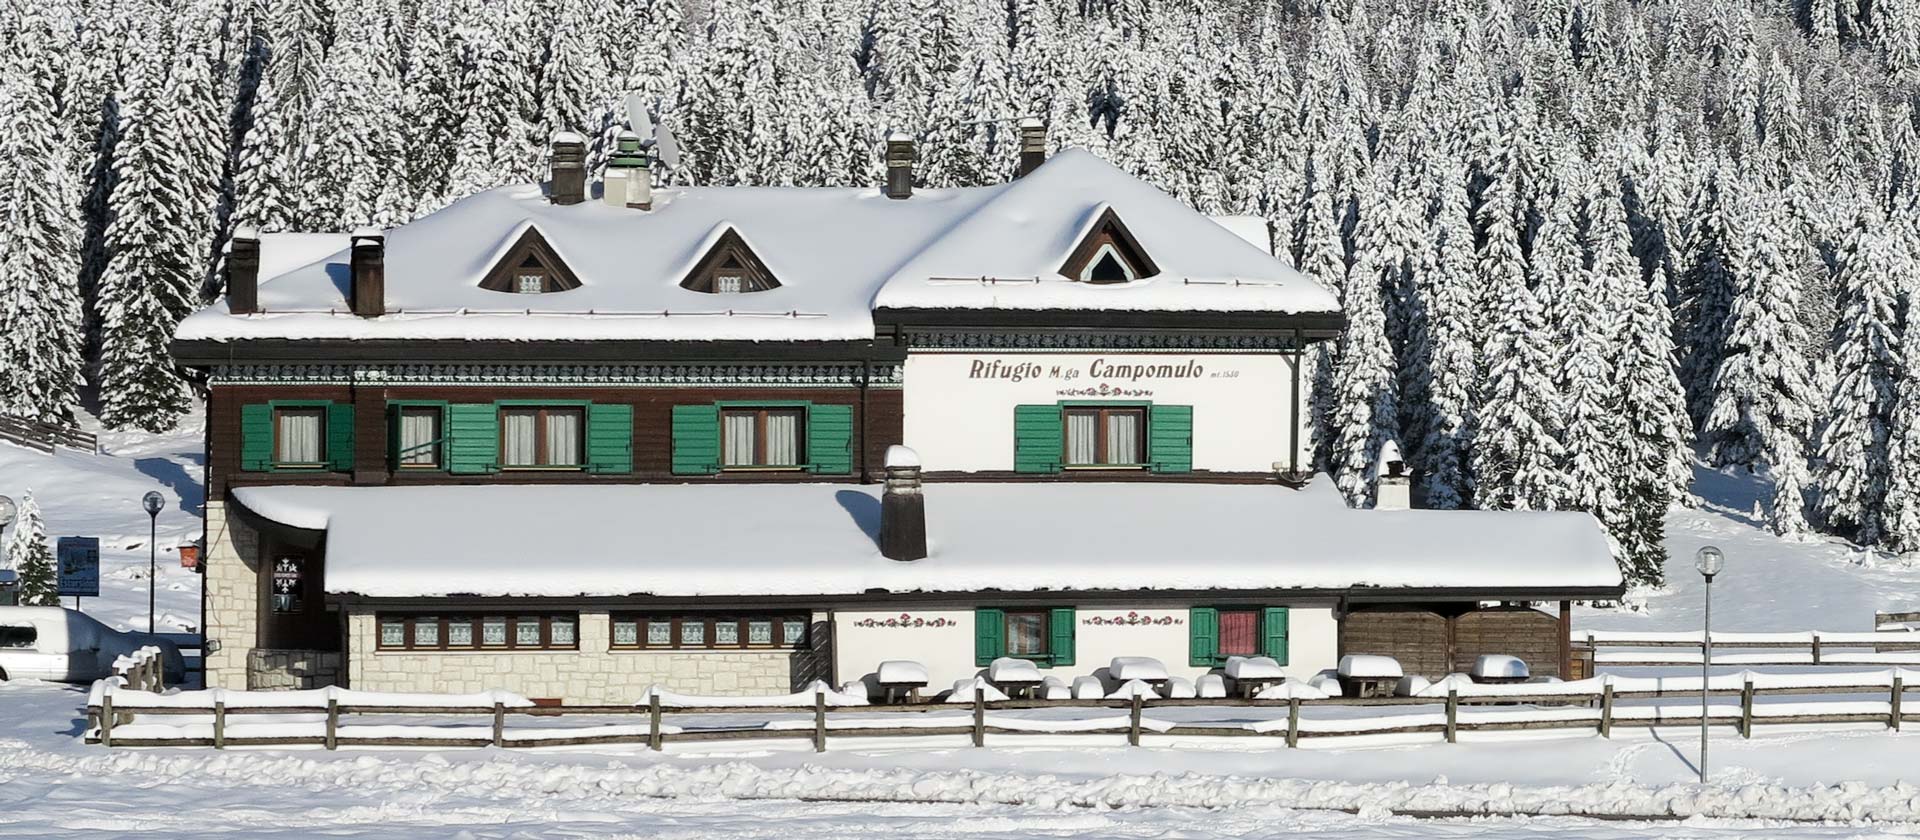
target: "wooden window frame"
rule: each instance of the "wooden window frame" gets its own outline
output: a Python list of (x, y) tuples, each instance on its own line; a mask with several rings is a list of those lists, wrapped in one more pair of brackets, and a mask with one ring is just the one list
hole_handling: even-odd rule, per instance
[[(393, 467), (396, 471), (411, 472), (438, 472), (446, 470), (447, 403), (409, 402), (394, 402), (393, 406), (396, 413), (396, 421), (393, 427), (396, 437), (393, 443), (394, 462)], [(398, 436), (407, 412), (432, 412), (434, 419), (434, 441), (431, 445), (433, 460), (430, 464), (406, 463)]]
[[(578, 613), (472, 613), (458, 612), (451, 614), (429, 613), (377, 613), (375, 617), (376, 652), (470, 652), (579, 651), (580, 622)], [(484, 642), (484, 627), (486, 619), (505, 618), (507, 622), (505, 645), (489, 645)], [(416, 643), (415, 625), (426, 620), (434, 621), (437, 643), (429, 646)], [(529, 622), (537, 622), (540, 629), (540, 642), (536, 645), (518, 644), (518, 626)], [(387, 644), (381, 633), (382, 626), (395, 621), (401, 622), (403, 644), (396, 646)], [(553, 640), (553, 627), (556, 621), (573, 623), (573, 642), (566, 644), (556, 644)], [(472, 644), (457, 646), (449, 644), (450, 628), (454, 625), (467, 625), (470, 629)]]
[(544, 276), (542, 294), (563, 292), (578, 288), (581, 284), (578, 278), (551, 247), (536, 227), (529, 226), (508, 250), (493, 266), (479, 284), (481, 289), (513, 295), (527, 295), (519, 290), (518, 281), (520, 274), (529, 273), (526, 265), (530, 260), (536, 263)]
[[(1050, 662), (1053, 658), (1052, 643), (1052, 610), (1048, 608), (1038, 609), (1002, 609), (1002, 645), (1008, 657), (1041, 662)], [(1040, 623), (1040, 651), (1033, 653), (1013, 653), (1012, 648), (1012, 638), (1011, 627), (1015, 616), (1037, 616)]]
[[(1068, 405), (1062, 407), (1061, 428), (1061, 467), (1072, 470), (1134, 470), (1145, 469), (1149, 466), (1150, 446), (1149, 407), (1142, 405), (1116, 405), (1110, 406)], [(1077, 414), (1093, 414), (1095, 418), (1095, 440), (1094, 449), (1096, 459), (1105, 457), (1107, 449), (1109, 414), (1121, 412), (1135, 414), (1139, 417), (1137, 448), (1138, 461), (1125, 463), (1108, 463), (1097, 460), (1092, 463), (1076, 463), (1071, 460), (1071, 425), (1068, 419)]]
[[(782, 285), (736, 230), (730, 227), (721, 233), (713, 245), (680, 282), (681, 288), (706, 294), (744, 295), (778, 288)], [(722, 274), (739, 274), (740, 286), (739, 292), (722, 292), (717, 287), (717, 277)]]
[[(648, 613), (617, 612), (609, 615), (609, 650), (650, 652), (671, 651), (758, 651), (771, 652), (805, 650), (811, 647), (811, 615), (797, 613), (764, 613), (742, 612), (707, 613)], [(771, 621), (773, 642), (769, 644), (753, 644), (749, 642), (749, 626), (752, 621)], [(681, 630), (687, 623), (698, 623), (704, 626), (704, 643), (693, 645), (683, 644)], [(631, 621), (636, 627), (636, 640), (634, 644), (615, 643), (614, 625)], [(648, 644), (648, 624), (666, 624), (669, 628), (668, 643), (663, 645)], [(716, 642), (716, 626), (733, 623), (737, 628), (737, 643), (722, 646)], [(800, 623), (800, 639), (787, 639), (786, 624), (795, 621)]]
[[(497, 405), (497, 423), (498, 429), (497, 450), (500, 467), (503, 471), (579, 471), (587, 469), (587, 406), (583, 404), (503, 404)], [(575, 462), (571, 464), (508, 464), (505, 460), (506, 416), (511, 412), (535, 412), (535, 437), (534, 446), (536, 461), (546, 457), (549, 412), (562, 411), (578, 414), (579, 419)]]
[[(1106, 207), (1057, 272), (1061, 275), (1076, 282), (1110, 285), (1147, 279), (1159, 274), (1160, 270), (1112, 208)], [(1133, 273), (1133, 281), (1093, 281), (1087, 279), (1089, 267), (1095, 264), (1106, 246), (1111, 246), (1118, 260)]]
[[(720, 435), (720, 467), (723, 472), (789, 472), (805, 470), (809, 463), (808, 440), (808, 412), (806, 406), (767, 405), (763, 406), (734, 406), (722, 405), (719, 409)], [(768, 417), (775, 413), (796, 415), (795, 435), (796, 463), (789, 465), (766, 465)], [(728, 465), (729, 453), (727, 447), (726, 422), (729, 415), (753, 414), (755, 423), (754, 448), (750, 464)]]
[[(1264, 656), (1265, 608), (1257, 606), (1220, 606), (1213, 608), (1215, 616), (1214, 629), (1214, 659), (1223, 665), (1229, 656), (1257, 657)], [(1224, 616), (1230, 613), (1247, 613), (1253, 616), (1253, 650), (1248, 653), (1229, 653), (1224, 650)]]
[[(272, 470), (305, 471), (327, 471), (333, 467), (328, 457), (329, 428), (328, 402), (276, 402), (270, 404), (270, 414), (269, 423), (271, 432), (270, 449)], [(282, 413), (291, 412), (312, 412), (317, 414), (319, 423), (318, 434), (320, 460), (316, 462), (285, 462), (280, 460), (281, 420)]]

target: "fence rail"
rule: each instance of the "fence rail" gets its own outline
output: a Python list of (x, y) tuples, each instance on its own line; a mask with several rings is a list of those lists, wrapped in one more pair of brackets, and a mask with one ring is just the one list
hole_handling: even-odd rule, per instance
[[(1301, 739), (1436, 733), (1452, 744), (1462, 732), (1585, 729), (1610, 738), (1615, 725), (1700, 725), (1700, 679), (1604, 677), (1553, 685), (1451, 685), (1422, 697), (1261, 700), (1230, 698), (987, 701), (979, 694), (969, 703), (841, 704), (845, 696), (816, 691), (807, 705), (663, 705), (660, 693), (652, 693), (645, 704), (542, 707), (505, 693), (449, 698), (325, 690), (291, 694), (212, 691), (170, 694), (132, 691), (104, 682), (90, 701), (88, 743), (129, 747), (165, 746), (478, 747), (519, 748), (592, 745), (644, 745), (659, 751), (665, 744), (760, 739), (810, 739), (815, 751), (825, 751), (830, 738), (965, 736), (978, 748), (993, 738), (1044, 734), (1124, 736), (1134, 746), (1146, 735), (1176, 737), (1246, 737), (1297, 746)], [(1743, 673), (1712, 677), (1705, 686), (1708, 697), (1738, 700), (1708, 704), (1707, 723), (1734, 727), (1745, 738), (1759, 725), (1877, 723), (1897, 730), (1920, 715), (1907, 712), (1903, 700), (1910, 686), (1920, 687), (1920, 671), (1891, 670), (1814, 676)], [(511, 717), (562, 717), (639, 718), (637, 723), (508, 728)], [(1216, 707), (1239, 712), (1228, 720), (1207, 722), (1154, 717), (1154, 711)], [(1085, 709), (1111, 713), (1067, 720), (1019, 718), (1000, 713), (1034, 709)], [(716, 716), (769, 716), (750, 723), (670, 723), (669, 718)], [(1756, 699), (1845, 695), (1867, 699), (1804, 703), (1756, 703)], [(1305, 718), (1302, 712), (1329, 707), (1362, 707), (1369, 714)], [(434, 723), (357, 724), (347, 718), (434, 717)], [(178, 725), (137, 723), (146, 718), (193, 718)], [(1248, 708), (1272, 711), (1271, 719), (1245, 721)], [(1622, 706), (1621, 701), (1679, 699), (1677, 703)], [(486, 724), (461, 722), (484, 717)]]
[[(1920, 632), (1902, 629), (1870, 632), (1841, 632), (1811, 631), (1764, 633), (1712, 633), (1713, 661), (1717, 664), (1751, 666), (1896, 665), (1920, 665)], [(1651, 667), (1698, 664), (1703, 660), (1701, 632), (1647, 632), (1583, 631), (1572, 634), (1573, 643), (1593, 649), (1595, 666), (1611, 667)]]
[(81, 430), (77, 427), (48, 423), (0, 413), (0, 440), (4, 440), (51, 455), (57, 445), (93, 453), (98, 453), (98, 444), (96, 435)]

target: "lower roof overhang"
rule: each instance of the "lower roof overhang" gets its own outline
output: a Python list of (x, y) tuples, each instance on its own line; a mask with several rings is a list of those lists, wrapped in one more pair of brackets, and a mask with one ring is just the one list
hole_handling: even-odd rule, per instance
[(1454, 604), (1488, 601), (1515, 602), (1612, 601), (1623, 597), (1624, 586), (1596, 587), (1385, 588), (1375, 587), (1279, 589), (1221, 589), (1131, 590), (1085, 589), (1013, 592), (996, 590), (944, 592), (901, 592), (871, 591), (866, 593), (759, 596), (661, 596), (644, 593), (616, 596), (582, 596), (578, 597), (449, 595), (428, 597), (371, 597), (349, 592), (329, 593), (328, 600), (347, 606), (402, 608), (430, 605), (434, 608), (498, 608), (504, 603), (535, 610), (587, 607), (628, 609), (829, 608), (915, 607), (980, 604), (996, 606), (1128, 605), (1149, 602), (1171, 602), (1208, 605), (1261, 604), (1291, 601), (1330, 600), (1352, 605), (1389, 604)]

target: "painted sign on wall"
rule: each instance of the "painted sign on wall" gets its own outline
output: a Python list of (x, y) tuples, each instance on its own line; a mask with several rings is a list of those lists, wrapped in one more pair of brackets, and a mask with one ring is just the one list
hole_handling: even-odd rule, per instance
[(90, 537), (60, 537), (56, 544), (58, 596), (99, 597), (99, 539)]

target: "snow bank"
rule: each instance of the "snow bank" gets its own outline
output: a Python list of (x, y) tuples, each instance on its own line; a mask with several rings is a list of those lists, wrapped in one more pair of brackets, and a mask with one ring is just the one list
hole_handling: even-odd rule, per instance
[(1228, 658), (1223, 669), (1226, 676), (1236, 679), (1267, 679), (1284, 677), (1284, 671), (1277, 661), (1269, 657), (1247, 657), (1233, 656)]
[(527, 708), (535, 705), (527, 697), (501, 690), (464, 694), (439, 694), (372, 692), (330, 687), (308, 690), (278, 691), (249, 691), (213, 689), (158, 693), (129, 690), (109, 679), (95, 682), (88, 696), (88, 705), (100, 705), (103, 695), (111, 692), (116, 710), (133, 711), (141, 709), (201, 709), (211, 711), (217, 701), (233, 709), (325, 708), (331, 700), (342, 706), (377, 707), (462, 708), (490, 708), (496, 704), (511, 708)]
[(1008, 699), (1007, 695), (999, 690), (982, 678), (977, 677), (970, 679), (955, 681), (953, 688), (944, 701), (948, 703), (973, 703), (978, 696), (988, 702), (999, 701)]
[(869, 704), (866, 697), (837, 691), (826, 682), (816, 680), (801, 692), (782, 695), (735, 695), (715, 696), (682, 694), (658, 685), (649, 686), (635, 705), (649, 705), (652, 697), (659, 696), (662, 708), (689, 707), (779, 707), (812, 708), (815, 704), (817, 695), (824, 695), (825, 705), (832, 707), (863, 706)]
[(1256, 694), (1254, 699), (1263, 700), (1317, 700), (1335, 696), (1316, 686), (1292, 680), (1286, 681), (1269, 686)]
[(1129, 699), (1137, 697), (1147, 700), (1160, 699), (1160, 695), (1147, 683), (1135, 678), (1124, 683), (1115, 690), (1107, 695), (1105, 699)]

